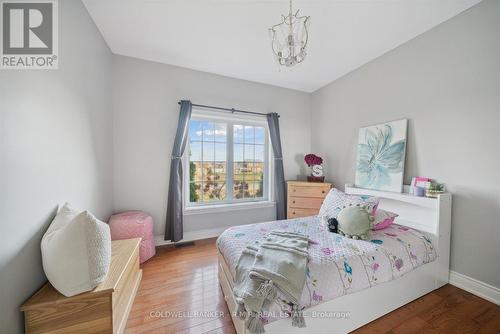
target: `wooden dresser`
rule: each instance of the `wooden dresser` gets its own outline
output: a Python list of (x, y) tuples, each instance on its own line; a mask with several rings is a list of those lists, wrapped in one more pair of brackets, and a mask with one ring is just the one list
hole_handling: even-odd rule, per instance
[(25, 315), (25, 333), (32, 333), (122, 333), (125, 327), (129, 313), (142, 277), (142, 271), (139, 267), (139, 246), (141, 238), (112, 241), (112, 258), (110, 268), (106, 280), (99, 285), (94, 290), (71, 297), (66, 297), (53, 288), (51, 284), (47, 283), (26, 302), (21, 308)]
[(332, 186), (332, 183), (320, 183), (296, 181), (288, 181), (287, 191), (288, 195), (287, 202), (287, 218), (294, 218), (317, 215), (322, 203)]

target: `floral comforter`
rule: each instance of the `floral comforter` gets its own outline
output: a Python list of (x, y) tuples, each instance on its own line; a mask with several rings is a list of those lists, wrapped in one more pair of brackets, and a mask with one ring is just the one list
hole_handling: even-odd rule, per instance
[[(397, 278), (423, 264), (428, 263), (436, 259), (436, 253), (429, 238), (422, 232), (395, 224), (378, 231), (371, 231), (367, 241), (350, 239), (328, 231), (326, 227), (321, 224), (318, 216), (302, 218), (239, 226), (227, 229), (217, 240), (217, 245), (234, 277), (236, 265), (241, 254), (246, 245), (253, 241), (262, 237), (272, 230), (279, 230), (300, 233), (308, 236), (311, 240), (309, 247), (309, 257), (306, 274), (307, 278), (305, 287), (301, 299), (301, 305), (305, 308)], [(276, 314), (282, 314), (289, 311), (289, 306), (283, 301), (272, 306), (270, 310), (271, 316), (263, 320), (271, 321), (276, 319)]]

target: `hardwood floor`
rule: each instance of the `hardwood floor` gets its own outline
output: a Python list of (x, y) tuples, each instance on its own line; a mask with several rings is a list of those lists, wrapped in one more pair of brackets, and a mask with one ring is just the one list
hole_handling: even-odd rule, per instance
[[(178, 247), (162, 247), (157, 249), (157, 255), (142, 266), (143, 278), (129, 317), (125, 333), (159, 333), (163, 334), (178, 333), (235, 333), (234, 328), (217, 279), (217, 256), (214, 238), (197, 242), (194, 246)], [(415, 333), (500, 333), (500, 306), (496, 305), (450, 285), (446, 286), (418, 299), (355, 331), (356, 334), (368, 334), (387, 333), (394, 334)]]

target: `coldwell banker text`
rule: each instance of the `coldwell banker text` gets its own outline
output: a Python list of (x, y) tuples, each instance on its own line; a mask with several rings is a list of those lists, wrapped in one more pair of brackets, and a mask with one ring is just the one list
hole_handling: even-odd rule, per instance
[(28, 2), (7, 0), (0, 0), (2, 24), (1, 25), (1, 56), (0, 69), (58, 69), (58, 29), (57, 0), (32, 0)]

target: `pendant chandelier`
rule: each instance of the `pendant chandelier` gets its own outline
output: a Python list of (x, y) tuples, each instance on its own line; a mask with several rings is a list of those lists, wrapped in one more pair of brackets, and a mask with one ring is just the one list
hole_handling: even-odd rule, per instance
[(292, 7), (292, 0), (290, 0), (288, 16), (282, 15), (282, 21), (269, 29), (270, 31), (272, 43), (272, 50), (279, 65), (290, 67), (302, 62), (306, 56), (306, 51), (308, 40), (308, 28), (310, 16), (299, 16), (299, 9), (293, 14)]

